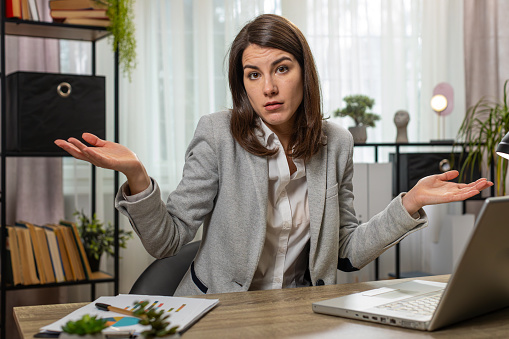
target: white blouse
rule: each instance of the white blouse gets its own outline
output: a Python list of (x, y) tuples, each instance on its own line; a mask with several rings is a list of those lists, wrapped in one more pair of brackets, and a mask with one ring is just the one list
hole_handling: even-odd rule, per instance
[(278, 148), (279, 152), (275, 155), (268, 158), (269, 177), (266, 237), (260, 260), (249, 290), (270, 289), (279, 289), (289, 287), (309, 286), (310, 282), (305, 280), (305, 275), (308, 265), (308, 258), (309, 228), (310, 222), (308, 202), (308, 191), (305, 164), (302, 159), (292, 159), (298, 170), (291, 175), (284, 150), (277, 136), (262, 121), (261, 125), (265, 133), (264, 140), (267, 148), (271, 149)]

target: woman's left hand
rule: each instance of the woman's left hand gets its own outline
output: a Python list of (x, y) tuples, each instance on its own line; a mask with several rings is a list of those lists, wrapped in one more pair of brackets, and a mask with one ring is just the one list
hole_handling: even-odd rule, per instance
[(428, 176), (419, 180), (413, 188), (403, 196), (403, 205), (411, 216), (424, 206), (465, 200), (479, 193), (484, 189), (493, 185), (493, 183), (485, 178), (478, 179), (477, 181), (468, 184), (449, 182), (460, 174), (457, 170), (453, 170), (441, 174)]

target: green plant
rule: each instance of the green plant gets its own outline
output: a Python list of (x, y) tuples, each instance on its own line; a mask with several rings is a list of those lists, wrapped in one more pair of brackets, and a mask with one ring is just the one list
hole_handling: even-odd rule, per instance
[(75, 321), (69, 321), (62, 327), (62, 331), (70, 334), (74, 334), (82, 336), (89, 334), (94, 334), (101, 333), (104, 328), (109, 327), (106, 325), (107, 319), (98, 319), (97, 316), (92, 316), (85, 314), (79, 320)]
[(112, 33), (113, 39), (113, 50), (114, 52), (118, 51), (120, 65), (124, 74), (128, 76), (130, 82), (132, 78), (132, 71), (136, 66), (136, 47), (135, 30), (133, 8), (134, 0), (95, 0), (107, 4), (108, 7), (107, 14), (110, 20), (110, 25), (107, 29)]
[(509, 79), (504, 82), (503, 97), (503, 101), (490, 100), (483, 97), (473, 106), (469, 108), (457, 134), (457, 143), (465, 146), (463, 154), (464, 162), (460, 170), (461, 178), (464, 178), (464, 173), (467, 167), (473, 169), (475, 164), (479, 165), (480, 169), (484, 162), (489, 170), (492, 163), (495, 165), (495, 178), (491, 178), (495, 181), (497, 195), (505, 195), (506, 191), (506, 180), (508, 165), (507, 159), (497, 156), (495, 152), (497, 146), (509, 129), (508, 85)]
[(176, 333), (178, 326), (176, 326), (169, 328), (170, 322), (165, 320), (170, 317), (168, 314), (164, 316), (164, 311), (162, 310), (157, 311), (155, 308), (147, 307), (149, 304), (148, 300), (134, 303), (135, 307), (133, 313), (136, 317), (140, 318), (139, 324), (147, 326), (150, 326), (150, 329), (145, 331), (141, 333), (145, 338), (152, 338), (168, 336)]
[(380, 116), (374, 113), (368, 112), (366, 111), (372, 109), (375, 103), (374, 99), (364, 95), (351, 95), (343, 98), (343, 100), (346, 104), (346, 108), (334, 110), (334, 116), (345, 117), (347, 116), (352, 118), (355, 122), (355, 126), (363, 126), (375, 127), (375, 122), (380, 120)]
[[(91, 220), (83, 211), (81, 212), (76, 211), (73, 215), (78, 216), (79, 223), (78, 224), (78, 228), (80, 235), (83, 240), (86, 253), (89, 258), (94, 258), (98, 260), (104, 252), (114, 256), (115, 232), (114, 228), (109, 222), (106, 226), (98, 220), (95, 212)], [(120, 248), (126, 248), (127, 241), (133, 237), (133, 232), (119, 229), (118, 238)]]

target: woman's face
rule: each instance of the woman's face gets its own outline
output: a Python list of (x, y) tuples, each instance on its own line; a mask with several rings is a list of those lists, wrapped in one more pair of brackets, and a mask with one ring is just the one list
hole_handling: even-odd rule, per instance
[(302, 71), (298, 62), (292, 54), (278, 49), (262, 47), (258, 45), (251, 44), (243, 51), (242, 62), (244, 72), (243, 81), (250, 102), (254, 110), (264, 121), (270, 129), (276, 133), (292, 133), (295, 116), (295, 113), (302, 101), (303, 97), (303, 86)]

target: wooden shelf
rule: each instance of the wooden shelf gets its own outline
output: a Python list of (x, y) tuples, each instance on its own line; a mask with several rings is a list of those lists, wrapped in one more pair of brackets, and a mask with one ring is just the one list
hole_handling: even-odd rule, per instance
[(56, 287), (61, 286), (82, 285), (94, 283), (114, 282), (115, 278), (111, 275), (107, 273), (101, 272), (92, 272), (91, 279), (71, 281), (68, 281), (56, 283), (41, 284), (31, 285), (7, 285), (5, 290), (16, 290), (37, 288)]
[(71, 25), (67, 24), (50, 22), (30, 21), (15, 19), (7, 19), (5, 22), (5, 34), (8, 35), (45, 38), (88, 41), (97, 41), (109, 35), (111, 33), (105, 27), (101, 27), (78, 25)]

